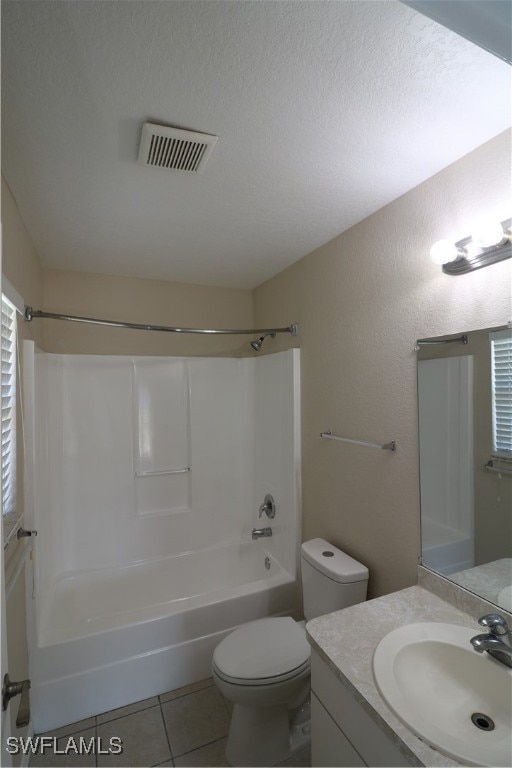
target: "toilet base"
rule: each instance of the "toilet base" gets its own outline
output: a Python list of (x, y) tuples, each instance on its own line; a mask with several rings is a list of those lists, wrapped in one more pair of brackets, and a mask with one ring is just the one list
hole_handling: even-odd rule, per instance
[(235, 766), (275, 766), (308, 747), (310, 743), (310, 723), (302, 706), (297, 717), (284, 706), (257, 708), (234, 704), (226, 751), (226, 757), (229, 764)]

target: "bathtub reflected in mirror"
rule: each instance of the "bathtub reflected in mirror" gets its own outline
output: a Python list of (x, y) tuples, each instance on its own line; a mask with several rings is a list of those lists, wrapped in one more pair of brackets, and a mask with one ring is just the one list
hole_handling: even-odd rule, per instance
[(509, 420), (512, 413), (512, 329), (503, 326), (461, 333), (427, 340), (436, 343), (420, 344), (418, 350), (418, 397), (421, 505), (422, 565), (438, 573), (502, 608), (512, 611), (512, 439)]

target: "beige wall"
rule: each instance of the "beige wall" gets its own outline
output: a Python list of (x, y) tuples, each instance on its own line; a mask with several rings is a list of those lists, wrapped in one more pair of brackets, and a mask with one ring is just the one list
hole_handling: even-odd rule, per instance
[[(13, 286), (27, 303), (36, 306), (42, 303), (43, 292), (42, 271), (40, 261), (17, 207), (16, 203), (5, 181), (2, 176), (1, 185), (2, 241), (2, 272)], [(41, 343), (42, 336), (41, 329), (25, 325), (24, 334), (26, 338), (35, 338), (37, 342)]]
[[(252, 291), (191, 285), (160, 281), (53, 270), (44, 271), (44, 309), (49, 312), (64, 313), (140, 323), (203, 328), (253, 328), (253, 298)], [(34, 319), (31, 324), (43, 324), (43, 342), (45, 350), (52, 352), (82, 354), (179, 355), (237, 354), (248, 350), (249, 336), (210, 336), (190, 334), (158, 333), (112, 328), (59, 321)]]
[[(299, 322), (299, 342), (302, 352), (303, 517), (303, 538), (323, 536), (365, 563), (370, 569), (370, 596), (377, 596), (415, 583), (420, 544), (415, 338), (451, 333), (464, 329), (502, 325), (511, 317), (510, 260), (458, 278), (445, 275), (429, 259), (430, 244), (439, 239), (466, 237), (478, 216), (492, 213), (507, 219), (510, 194), (510, 135), (507, 131), (309, 255), (255, 290), (255, 323), (286, 324), (293, 320)], [(397, 454), (319, 439), (319, 432), (329, 429), (344, 436), (378, 442), (395, 439), (399, 442)], [(275, 344), (284, 346), (290, 340), (282, 337)]]
[[(2, 177), (3, 273), (27, 303), (36, 309), (142, 323), (205, 328), (253, 328), (253, 296), (252, 291), (191, 285), (170, 282), (43, 269), (9, 188)], [(89, 354), (127, 354), (170, 355), (232, 354), (245, 353), (250, 336), (227, 336), (211, 337), (183, 334), (159, 334), (35, 319), (29, 324), (23, 323), (23, 334), (36, 340), (46, 351)]]

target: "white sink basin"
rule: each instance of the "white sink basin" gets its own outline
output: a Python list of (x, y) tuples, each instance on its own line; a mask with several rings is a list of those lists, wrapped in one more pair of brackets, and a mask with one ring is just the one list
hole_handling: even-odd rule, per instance
[(498, 595), (497, 599), (498, 605), (499, 605), (508, 611), (512, 611), (512, 585), (510, 585), (501, 590), (501, 591)]
[[(478, 654), (470, 644), (470, 638), (479, 633), (479, 628), (472, 629), (443, 623), (428, 622), (407, 625), (396, 629), (384, 637), (376, 648), (373, 660), (373, 670), (378, 689), (389, 706), (408, 727), (427, 743), (466, 765), (512, 766), (512, 669), (491, 658), (488, 653)], [(492, 730), (486, 718), (490, 718), (495, 726)]]

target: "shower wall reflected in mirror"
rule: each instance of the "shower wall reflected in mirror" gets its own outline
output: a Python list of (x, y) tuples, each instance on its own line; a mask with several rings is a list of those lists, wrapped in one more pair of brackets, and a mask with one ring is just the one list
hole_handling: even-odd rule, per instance
[(467, 344), (461, 341), (462, 333), (452, 337), (442, 337), (418, 348), (418, 395), (421, 504), (422, 564), (501, 607), (512, 610), (512, 434), (510, 421), (512, 413), (512, 330), (506, 326), (467, 332)]

